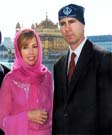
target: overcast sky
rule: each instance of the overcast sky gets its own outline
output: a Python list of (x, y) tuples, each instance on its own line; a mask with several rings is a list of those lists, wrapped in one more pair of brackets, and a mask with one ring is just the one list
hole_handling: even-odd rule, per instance
[(0, 7), (0, 30), (2, 31), (3, 37), (5, 36), (9, 36), (13, 38), (15, 33), (15, 29), (17, 22), (18, 22), (23, 25), (24, 29), (26, 27), (30, 27), (32, 23), (38, 23), (38, 25), (41, 21), (45, 20), (46, 14), (47, 13), (49, 19), (56, 23), (58, 22), (58, 16), (57, 14), (59, 9), (63, 6), (70, 3), (79, 4), (85, 7), (85, 31), (86, 35), (97, 35), (112, 34), (112, 0), (1, 0)]

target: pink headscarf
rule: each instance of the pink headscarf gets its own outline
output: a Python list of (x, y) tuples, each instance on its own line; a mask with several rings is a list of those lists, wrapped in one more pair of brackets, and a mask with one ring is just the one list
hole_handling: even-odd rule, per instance
[[(24, 75), (29, 76), (32, 78), (32, 77), (35, 78), (33, 77), (39, 78), (39, 77), (44, 75), (48, 70), (47, 67), (45, 67), (42, 63), (42, 44), (39, 36), (37, 32), (32, 29), (24, 29), (16, 33), (16, 35), (14, 41), (15, 55), (15, 59), (13, 67), (13, 70), (19, 69)], [(26, 30), (30, 30), (34, 32), (36, 39), (38, 43), (38, 56), (36, 64), (33, 66), (31, 66), (25, 63), (22, 58), (20, 54), (19, 47), (18, 48), (19, 44), (18, 46), (17, 41), (22, 31), (23, 31)]]

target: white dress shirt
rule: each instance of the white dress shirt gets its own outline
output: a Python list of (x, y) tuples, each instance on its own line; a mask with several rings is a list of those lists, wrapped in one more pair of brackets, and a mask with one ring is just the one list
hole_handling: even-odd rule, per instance
[(76, 65), (79, 57), (81, 53), (83, 47), (87, 39), (86, 37), (82, 42), (74, 51), (69, 47), (70, 50), (68, 62), (68, 68), (69, 70), (69, 66), (71, 58), (71, 54), (74, 53), (75, 53), (76, 56), (74, 60), (75, 61), (75, 65)]

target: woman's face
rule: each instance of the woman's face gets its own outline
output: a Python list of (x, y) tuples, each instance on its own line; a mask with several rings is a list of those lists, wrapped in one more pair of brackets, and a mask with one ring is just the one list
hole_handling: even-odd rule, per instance
[(29, 39), (25, 42), (23, 44), (20, 49), (20, 52), (23, 59), (26, 64), (31, 65), (29, 66), (35, 65), (36, 61), (37, 61), (38, 53), (38, 45), (36, 41), (36, 38), (34, 37), (31, 39)]

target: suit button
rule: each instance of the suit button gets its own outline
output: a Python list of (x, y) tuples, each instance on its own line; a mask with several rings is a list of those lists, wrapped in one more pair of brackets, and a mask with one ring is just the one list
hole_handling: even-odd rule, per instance
[(64, 117), (67, 118), (68, 118), (69, 114), (68, 116), (68, 113), (64, 113)]

